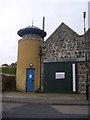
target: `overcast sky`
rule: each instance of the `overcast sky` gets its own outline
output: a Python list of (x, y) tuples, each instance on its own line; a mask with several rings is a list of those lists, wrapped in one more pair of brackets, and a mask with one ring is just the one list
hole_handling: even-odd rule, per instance
[(63, 22), (70, 27), (79, 34), (83, 34), (83, 12), (85, 11), (87, 12), (86, 25), (86, 29), (88, 29), (88, 0), (68, 0), (63, 0), (63, 2), (60, 0), (0, 0), (0, 65), (4, 64), (5, 63), (10, 64), (17, 61), (18, 42), (18, 41), (20, 38), (17, 34), (17, 32), (19, 29), (27, 27), (32, 25), (32, 19), (34, 22), (33, 21), (35, 27), (36, 26), (42, 29), (42, 21), (43, 15), (45, 18), (45, 30), (47, 33), (47, 38), (46, 36), (45, 41), (55, 29)]

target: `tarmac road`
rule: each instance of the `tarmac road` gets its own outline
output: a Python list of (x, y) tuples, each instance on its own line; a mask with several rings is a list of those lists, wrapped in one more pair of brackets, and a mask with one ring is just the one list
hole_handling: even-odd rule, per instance
[(31, 93), (13, 92), (4, 92), (2, 95), (2, 117), (5, 118), (86, 118), (90, 117), (89, 115), (88, 117), (88, 107), (90, 107), (89, 101), (86, 101), (85, 96), (85, 94), (52, 94), (44, 93), (46, 94), (40, 93)]
[(5, 118), (88, 118), (88, 106), (86, 105), (51, 105), (47, 104), (33, 103), (11, 103), (7, 102), (9, 103), (4, 102), (3, 105), (2, 117)]

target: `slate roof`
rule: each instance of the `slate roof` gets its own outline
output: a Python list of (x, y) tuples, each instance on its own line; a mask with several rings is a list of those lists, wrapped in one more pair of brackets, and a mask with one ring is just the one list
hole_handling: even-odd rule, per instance
[(17, 33), (20, 37), (24, 37), (22, 36), (29, 34), (34, 34), (38, 35), (42, 38), (44, 38), (46, 36), (46, 32), (42, 30), (35, 26), (30, 26), (19, 30)]

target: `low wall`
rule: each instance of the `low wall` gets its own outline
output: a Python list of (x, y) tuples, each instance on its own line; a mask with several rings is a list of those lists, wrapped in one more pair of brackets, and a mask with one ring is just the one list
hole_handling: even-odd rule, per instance
[(1, 75), (2, 77), (2, 92), (7, 91), (15, 91), (16, 89), (16, 83), (15, 76), (12, 76), (3, 74)]

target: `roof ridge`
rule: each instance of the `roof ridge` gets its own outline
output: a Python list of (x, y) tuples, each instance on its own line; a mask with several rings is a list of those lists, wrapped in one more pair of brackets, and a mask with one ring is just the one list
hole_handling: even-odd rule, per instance
[(57, 32), (57, 30), (61, 28), (63, 25), (69, 29), (69, 30), (74, 32), (75, 34), (79, 36), (79, 34), (77, 33), (71, 28), (63, 22), (54, 30), (54, 31), (47, 39), (46, 41), (53, 35)]

